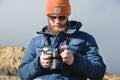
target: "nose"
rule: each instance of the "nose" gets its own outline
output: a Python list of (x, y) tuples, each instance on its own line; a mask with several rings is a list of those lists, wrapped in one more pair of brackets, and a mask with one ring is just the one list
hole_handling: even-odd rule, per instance
[(53, 21), (57, 24), (61, 22), (60, 21), (59, 18), (57, 18)]

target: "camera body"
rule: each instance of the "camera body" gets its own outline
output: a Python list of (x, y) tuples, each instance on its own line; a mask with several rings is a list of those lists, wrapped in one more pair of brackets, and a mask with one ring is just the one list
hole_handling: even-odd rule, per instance
[(52, 55), (52, 60), (50, 69), (54, 71), (62, 71), (63, 69), (62, 58), (61, 60), (60, 54), (63, 50), (62, 49), (54, 48), (54, 49), (46, 51), (46, 54), (49, 55), (49, 54)]

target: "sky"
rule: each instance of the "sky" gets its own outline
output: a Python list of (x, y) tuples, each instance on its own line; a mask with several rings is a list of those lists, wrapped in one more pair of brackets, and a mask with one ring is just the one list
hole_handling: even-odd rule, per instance
[[(71, 5), (72, 13), (69, 17), (69, 20), (76, 20), (82, 22), (83, 26), (82, 26), (81, 30), (85, 31), (94, 36), (99, 47), (101, 56), (102, 56), (105, 63), (107, 67), (107, 72), (114, 73), (112, 74), (120, 75), (120, 50), (120, 0), (70, 0)], [(36, 34), (36, 32), (42, 30), (40, 29), (46, 25), (47, 25), (47, 18), (45, 12), (45, 6), (46, 0), (0, 0), (0, 46), (21, 46), (27, 48), (28, 45), (30, 41), (33, 37), (38, 36), (38, 34)]]

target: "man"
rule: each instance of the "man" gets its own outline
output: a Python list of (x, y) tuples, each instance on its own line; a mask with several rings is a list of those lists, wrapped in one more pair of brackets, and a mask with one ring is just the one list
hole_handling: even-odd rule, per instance
[(87, 80), (88, 77), (91, 80), (100, 80), (103, 78), (106, 68), (101, 56), (99, 54), (99, 50), (97, 45), (93, 36), (85, 32), (79, 30), (81, 26), (82, 26), (80, 22), (74, 21), (69, 21), (68, 18), (71, 13), (71, 7), (69, 1), (70, 0), (47, 0), (46, 9), (46, 14), (48, 18), (48, 25), (43, 28), (42, 31), (36, 33), (40, 34), (39, 36), (32, 39), (29, 45), (24, 58), (20, 66), (19, 67), (19, 73), (21, 80), (67, 80)]

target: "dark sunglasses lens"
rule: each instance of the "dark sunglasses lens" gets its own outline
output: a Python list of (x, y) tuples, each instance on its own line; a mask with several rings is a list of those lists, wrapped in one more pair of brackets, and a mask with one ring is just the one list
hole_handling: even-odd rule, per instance
[(64, 20), (68, 17), (64, 16), (59, 16), (59, 20), (63, 21)]
[(57, 16), (59, 17), (55, 16), (48, 16), (52, 19), (56, 19), (57, 18), (61, 21), (65, 20), (67, 17), (65, 16)]
[(51, 17), (49, 18), (56, 19), (56, 16), (49, 16)]

